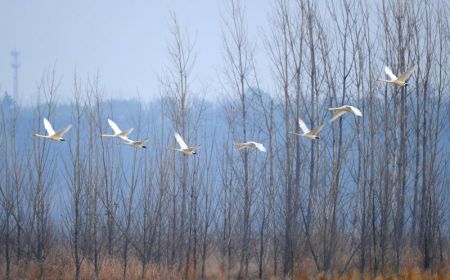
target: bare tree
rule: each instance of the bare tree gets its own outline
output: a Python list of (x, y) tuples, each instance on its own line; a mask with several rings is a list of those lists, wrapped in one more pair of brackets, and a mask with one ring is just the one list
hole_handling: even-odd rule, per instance
[[(223, 37), (225, 48), (225, 61), (226, 65), (225, 74), (227, 82), (230, 88), (229, 92), (232, 98), (237, 98), (237, 103), (234, 111), (239, 114), (239, 128), (242, 131), (235, 131), (233, 137), (238, 137), (239, 141), (245, 142), (249, 140), (248, 121), (248, 101), (246, 85), (250, 83), (249, 79), (252, 70), (251, 57), (251, 49), (248, 40), (243, 6), (236, 1), (232, 0), (228, 3), (227, 11), (228, 18), (224, 19), (224, 31)], [(250, 257), (250, 250), (249, 245), (251, 237), (251, 228), (252, 196), (249, 160), (249, 150), (241, 150), (240, 157), (242, 161), (242, 170), (243, 174), (237, 176), (243, 176), (241, 186), (243, 195), (242, 210), (242, 215), (243, 219), (242, 226), (242, 236), (239, 247), (241, 248), (240, 257), (238, 279), (248, 278), (248, 269)]]
[[(36, 138), (33, 144), (33, 153), (32, 155), (33, 167), (30, 171), (34, 183), (29, 195), (31, 210), (30, 222), (31, 227), (27, 242), (29, 245), (29, 251), (39, 264), (39, 278), (45, 279), (44, 263), (49, 254), (50, 250), (52, 235), (50, 216), (50, 196), (49, 192), (51, 187), (54, 182), (56, 169), (55, 158), (55, 153), (52, 152), (49, 146), (56, 143), (51, 143), (47, 141), (40, 141)], [(59, 84), (55, 76), (54, 67), (44, 75), (38, 87), (38, 96), (44, 96), (44, 105), (41, 105), (39, 97), (35, 112), (37, 126), (33, 128), (37, 131), (42, 129), (41, 123), (44, 116), (48, 118), (54, 115), (53, 109), (57, 91)]]
[(82, 202), (83, 198), (83, 189), (84, 166), (82, 163), (82, 157), (81, 148), (83, 144), (81, 132), (82, 124), (82, 118), (84, 114), (83, 100), (81, 94), (81, 85), (75, 73), (74, 78), (74, 94), (75, 99), (74, 104), (72, 104), (73, 119), (75, 128), (75, 141), (69, 143), (70, 164), (65, 164), (66, 181), (71, 195), (68, 204), (71, 205), (67, 219), (67, 226), (68, 234), (73, 253), (75, 269), (75, 279), (80, 279), (81, 275), (80, 274), (82, 259), (83, 258), (81, 248), (83, 224), (82, 223), (82, 212), (83, 206)]
[[(17, 137), (18, 123), (20, 116), (20, 107), (16, 100), (14, 100), (5, 92), (0, 105), (0, 114), (1, 140), (0, 151), (2, 155), (1, 167), (0, 194), (0, 203), (4, 217), (2, 237), (6, 263), (5, 278), (10, 280), (11, 264), (14, 252), (15, 256), (16, 262), (20, 262), (22, 250), (23, 217), (24, 185), (26, 165), (24, 159), (27, 151), (20, 148), (19, 138)], [(14, 231), (16, 231), (16, 235), (14, 239)], [(15, 253), (13, 247), (15, 244)]]

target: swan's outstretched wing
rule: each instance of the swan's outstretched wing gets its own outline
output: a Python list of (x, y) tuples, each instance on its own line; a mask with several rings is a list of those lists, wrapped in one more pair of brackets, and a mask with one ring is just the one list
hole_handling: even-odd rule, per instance
[(52, 135), (56, 134), (55, 133), (55, 132), (50, 123), (45, 117), (43, 121), (44, 122), (44, 126), (49, 136)]
[(108, 119), (108, 122), (110, 126), (114, 132), (115, 134), (119, 134), (122, 133), (122, 132), (117, 125), (117, 124), (110, 119)]
[(385, 66), (385, 72), (391, 79), (392, 80), (396, 80), (398, 79), (396, 75), (394, 75), (391, 69), (387, 66)]
[(126, 136), (118, 135), (120, 136), (118, 136), (122, 143), (131, 144), (135, 142), (136, 141), (134, 141), (130, 139)]
[(312, 134), (317, 135), (320, 133), (324, 126), (324, 124), (319, 125), (318, 127), (311, 131)]
[(331, 117), (330, 122), (332, 122), (336, 120), (340, 117), (344, 115), (347, 112), (343, 110), (338, 110), (338, 111), (334, 113), (332, 119)]
[(357, 108), (353, 106), (348, 106), (348, 109), (349, 107), (351, 111), (357, 116), (362, 117), (362, 115), (361, 111)]
[(266, 152), (266, 150), (264, 146), (262, 145), (264, 144), (258, 143), (255, 142), (255, 146), (258, 150), (262, 152)]
[(175, 136), (176, 140), (179, 145), (181, 149), (187, 149), (188, 147), (188, 146), (184, 141), (182, 137), (176, 132), (175, 131)]
[(131, 128), (127, 130), (119, 133), (122, 137), (123, 136), (128, 137), (128, 136), (134, 129), (135, 128)]
[(303, 132), (303, 133), (307, 134), (306, 133), (310, 132), (310, 131), (303, 120), (300, 118), (299, 117), (298, 122), (299, 126)]
[(400, 75), (398, 79), (404, 81), (406, 81), (415, 70), (416, 70), (417, 66), (418, 65), (415, 65)]
[(61, 137), (71, 129), (72, 125), (70, 123), (66, 128), (62, 129), (57, 132), (56, 131), (56, 135), (59, 135)]

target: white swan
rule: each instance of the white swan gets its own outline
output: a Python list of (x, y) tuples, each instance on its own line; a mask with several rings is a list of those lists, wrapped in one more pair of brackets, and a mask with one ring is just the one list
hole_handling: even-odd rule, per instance
[(108, 119), (108, 122), (110, 126), (114, 132), (114, 134), (101, 134), (101, 137), (117, 137), (122, 139), (126, 141), (125, 138), (127, 138), (129, 134), (133, 131), (133, 128), (131, 128), (125, 131), (121, 131), (115, 122), (114, 122), (110, 119)]
[(121, 144), (127, 145), (131, 146), (135, 148), (146, 148), (146, 145), (145, 145), (148, 140), (148, 138), (146, 138), (143, 140), (132, 140), (127, 137), (123, 137), (123, 136), (119, 138), (123, 141), (120, 141)]
[(56, 132), (55, 132), (50, 123), (45, 117), (44, 120), (43, 118), (44, 126), (48, 134), (48, 135), (33, 134), (33, 136), (37, 137), (44, 138), (56, 141), (65, 141), (65, 139), (63, 137), (63, 135), (71, 129), (71, 124), (70, 124), (65, 128)]
[(344, 105), (344, 106), (333, 108), (328, 108), (328, 111), (332, 111), (333, 112), (333, 116), (330, 120), (330, 122), (332, 122), (334, 121), (348, 112), (355, 114), (357, 116), (362, 117), (362, 115), (361, 111), (357, 108), (353, 106), (348, 105)]
[(197, 150), (200, 148), (200, 145), (195, 146), (191, 147), (188, 146), (180, 135), (176, 132), (175, 133), (175, 138), (180, 147), (181, 148), (168, 148), (168, 149), (181, 152), (185, 154), (186, 155), (195, 155)]
[(266, 152), (266, 150), (263, 144), (252, 141), (248, 141), (248, 142), (241, 143), (237, 143), (235, 144), (239, 151), (240, 150), (246, 148), (255, 148), (262, 152)]
[(397, 76), (393, 74), (392, 70), (387, 66), (385, 66), (385, 72), (391, 79), (392, 80), (381, 79), (383, 78), (378, 78), (377, 80), (382, 82), (389, 83), (399, 86), (408, 86), (407, 81), (411, 74), (416, 70), (417, 66), (418, 65), (414, 65), (414, 66), (407, 70), (398, 77)]
[(291, 132), (290, 133), (295, 135), (305, 137), (311, 140), (319, 139), (319, 137), (318, 135), (323, 128), (324, 126), (324, 124), (319, 125), (318, 127), (312, 130), (309, 130), (309, 129), (306, 125), (303, 120), (299, 118), (298, 121), (299, 126), (303, 132), (303, 134), (299, 133)]

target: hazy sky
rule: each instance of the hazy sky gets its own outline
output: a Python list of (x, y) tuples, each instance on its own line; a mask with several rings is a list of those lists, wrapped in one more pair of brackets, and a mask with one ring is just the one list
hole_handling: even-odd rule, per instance
[[(221, 13), (225, 9), (224, 0), (159, 0), (112, 0), (82, 0), (72, 1), (50, 0), (31, 1), (19, 0), (0, 0), (0, 92), (12, 91), (11, 50), (15, 48), (20, 52), (19, 87), (20, 101), (27, 103), (35, 98), (37, 85), (44, 72), (56, 64), (56, 75), (61, 83), (58, 100), (63, 101), (71, 95), (73, 76), (75, 69), (82, 79), (99, 72), (106, 97), (135, 97), (138, 91), (146, 100), (158, 95), (158, 85), (156, 74), (168, 63), (166, 46), (169, 39), (170, 19), (170, 11), (175, 12), (183, 29), (188, 31), (192, 38), (196, 39), (195, 49), (197, 54), (196, 70), (195, 74), (196, 80), (206, 82), (211, 90), (210, 96), (214, 95), (214, 84), (221, 69), (223, 60), (222, 21)], [(250, 36), (256, 40), (261, 36), (261, 29), (265, 28), (268, 14), (271, 8), (270, 0), (244, 0)]]

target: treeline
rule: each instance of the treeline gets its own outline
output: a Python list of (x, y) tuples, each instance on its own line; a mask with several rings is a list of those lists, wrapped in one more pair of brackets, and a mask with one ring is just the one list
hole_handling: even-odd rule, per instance
[[(320, 272), (342, 274), (355, 270), (370, 276), (412, 268), (434, 271), (449, 268), (450, 149), (449, 40), (448, 4), (444, 1), (334, 1), (322, 3), (306, 0), (275, 0), (269, 19), (271, 23), (259, 42), (251, 42), (247, 33), (246, 10), (238, 0), (225, 2), (223, 37), (224, 68), (215, 84), (222, 97), (213, 104), (201, 98), (207, 91), (194, 80), (196, 46), (174, 17), (170, 30), (172, 38), (168, 46), (167, 68), (160, 72), (160, 98), (148, 104), (134, 103), (131, 111), (121, 107), (122, 102), (103, 100), (104, 91), (97, 76), (84, 80), (74, 75), (70, 106), (58, 104), (58, 74), (51, 70), (44, 74), (37, 88), (37, 102), (32, 108), (22, 107), (9, 98), (2, 98), (0, 121), (0, 216), (1, 270), (6, 280), (25, 276), (27, 264), (36, 265), (40, 279), (51, 277), (48, 264), (63, 251), (67, 255), (76, 279), (82, 278), (86, 266), (98, 280), (109, 259), (119, 260), (120, 272), (117, 278), (130, 279), (130, 265), (140, 263), (139, 277), (149, 278), (150, 269), (169, 273), (175, 278), (290, 278)], [(105, 119), (110, 117), (123, 127), (134, 127), (133, 138), (149, 138), (146, 150), (132, 148), (98, 136), (110, 130)], [(42, 120), (46, 116), (56, 128), (71, 123), (73, 127), (62, 144), (33, 138), (31, 133), (43, 131)], [(399, 74), (416, 63), (418, 68), (404, 88), (376, 82), (386, 64)], [(166, 149), (175, 145), (173, 134), (177, 130), (189, 143), (202, 145), (197, 155), (189, 157)], [(326, 123), (318, 141), (312, 141), (290, 134), (299, 130), (297, 120), (300, 116), (311, 128)], [(328, 108), (345, 104), (356, 106), (363, 112), (361, 119), (349, 114), (330, 124)], [(250, 140), (264, 143), (268, 153), (236, 149), (234, 143)], [(269, 65), (260, 65), (254, 54), (266, 56)], [(271, 69), (269, 78), (260, 74), (262, 66)], [(32, 116), (32, 123), (22, 121)]]

